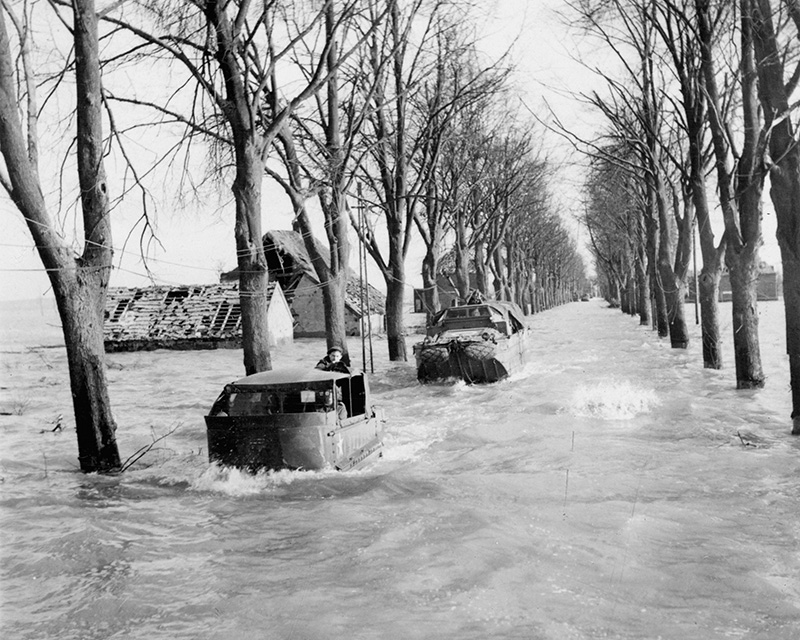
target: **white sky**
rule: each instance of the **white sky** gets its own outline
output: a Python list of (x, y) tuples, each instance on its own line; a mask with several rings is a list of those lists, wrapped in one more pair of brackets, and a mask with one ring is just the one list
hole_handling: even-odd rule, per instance
[[(226, 186), (221, 194), (210, 194), (184, 206), (177, 206), (170, 190), (176, 188), (176, 178), (154, 204), (154, 221), (161, 246), (151, 248), (148, 262), (153, 280), (148, 279), (138, 248), (138, 230), (123, 250), (126, 236), (139, 214), (139, 200), (135, 195), (114, 214), (115, 269), (111, 286), (145, 286), (151, 284), (203, 284), (217, 281), (220, 270), (230, 269), (236, 266), (233, 232), (233, 205)], [(580, 48), (591, 55), (552, 10), (563, 5), (562, 0), (499, 0), (485, 6), (494, 18), (486, 21), (483, 45), (488, 53), (496, 56), (515, 41), (513, 57), (517, 67), (516, 83), (528, 107), (545, 119), (548, 103), (567, 126), (577, 131), (590, 131), (594, 125), (591, 115), (566, 95), (567, 90), (586, 90), (596, 78), (572, 59), (570, 53)], [(13, 204), (2, 194), (0, 198), (0, 224), (3, 228), (0, 245), (0, 300), (30, 299), (49, 294), (49, 284), (25, 224)], [(545, 132), (543, 145), (562, 166), (553, 190), (563, 215), (569, 220), (571, 210), (579, 209), (579, 192), (582, 173), (579, 164), (571, 164), (577, 155), (565, 141), (554, 134)], [(283, 192), (270, 181), (265, 180), (263, 199), (263, 230), (291, 228), (290, 205)], [(764, 245), (761, 258), (779, 268), (780, 256), (775, 239), (775, 221), (770, 202), (766, 202), (764, 210)], [(419, 286), (418, 267), (422, 252), (416, 251), (409, 256), (408, 283)], [(580, 245), (586, 241), (576, 224), (569, 223)], [(374, 285), (383, 288), (382, 278), (372, 269), (370, 279)], [(147, 142), (142, 140), (142, 153), (146, 152)], [(106, 166), (110, 177), (115, 168)]]

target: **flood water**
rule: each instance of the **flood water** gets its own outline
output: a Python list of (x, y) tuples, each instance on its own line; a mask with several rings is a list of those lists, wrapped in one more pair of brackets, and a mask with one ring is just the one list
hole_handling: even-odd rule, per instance
[[(727, 370), (703, 370), (697, 327), (688, 351), (672, 350), (651, 331), (598, 300), (570, 304), (532, 317), (532, 361), (523, 372), (494, 386), (418, 385), (412, 363), (388, 363), (385, 341), (375, 342), (374, 400), (388, 415), (384, 457), (359, 472), (284, 472), (253, 476), (208, 465), (203, 415), (225, 383), (242, 375), (241, 353), (234, 351), (110, 354), (109, 375), (122, 457), (128, 457), (165, 435), (129, 471), (115, 478), (79, 474), (63, 348), (38, 348), (59, 336), (36, 312), (26, 324), (4, 322), (0, 400), (2, 437), (0, 488), (2, 492), (2, 637), (11, 639), (431, 639), (793, 639), (800, 637), (800, 438), (792, 438), (782, 302), (759, 303), (766, 390), (735, 391), (728, 306), (724, 304)], [(321, 340), (301, 340), (274, 353), (275, 365), (316, 361), (325, 349)], [(360, 362), (360, 344), (349, 343)]]

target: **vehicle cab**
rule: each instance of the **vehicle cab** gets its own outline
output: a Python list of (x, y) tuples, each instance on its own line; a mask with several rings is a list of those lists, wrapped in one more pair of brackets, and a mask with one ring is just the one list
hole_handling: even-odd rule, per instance
[(504, 302), (489, 302), (484, 304), (456, 306), (445, 308), (433, 317), (427, 331), (427, 336), (436, 336), (443, 333), (447, 334), (480, 331), (484, 329), (494, 329), (500, 334), (507, 337), (513, 334), (524, 330), (526, 327), (522, 311), (513, 309), (516, 305)]
[(348, 374), (314, 369), (282, 369), (254, 374), (227, 384), (206, 417), (210, 460), (222, 464), (253, 469), (264, 468), (293, 468), (316, 469), (332, 466), (336, 468), (351, 468), (364, 461), (355, 459), (364, 453), (368, 458), (380, 444), (382, 414), (371, 405), (367, 377), (361, 372)]

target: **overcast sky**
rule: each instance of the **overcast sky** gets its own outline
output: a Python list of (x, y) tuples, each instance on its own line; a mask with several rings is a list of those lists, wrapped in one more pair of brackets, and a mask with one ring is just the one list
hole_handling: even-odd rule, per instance
[[(114, 213), (115, 270), (111, 282), (111, 286), (130, 286), (200, 284), (218, 281), (218, 272), (235, 267), (235, 247), (233, 235), (233, 206), (228, 193), (220, 193), (219, 202), (197, 201), (177, 208), (167, 192), (153, 210), (159, 246), (151, 245), (148, 263), (153, 280), (149, 279), (140, 255), (137, 230), (132, 238), (126, 236), (139, 214), (136, 196)], [(592, 126), (592, 117), (566, 95), (570, 91), (585, 91), (596, 79), (571, 57), (579, 47), (591, 54), (584, 43), (564, 25), (553, 9), (563, 6), (562, 0), (499, 0), (485, 5), (493, 17), (485, 22), (482, 46), (490, 54), (497, 55), (514, 42), (513, 57), (517, 69), (515, 80), (529, 108), (546, 119), (548, 104), (570, 128), (584, 132)], [(49, 294), (50, 288), (26, 226), (17, 210), (3, 194), (0, 200), (3, 233), (0, 242), (0, 300), (30, 299)], [(543, 131), (544, 144), (557, 162), (563, 162), (558, 179), (553, 186), (555, 198), (578, 242), (584, 244), (587, 238), (569, 218), (579, 207), (579, 187), (582, 177), (580, 166), (569, 164), (576, 156), (568, 144), (558, 136)], [(265, 179), (263, 230), (291, 228), (290, 205), (281, 190)], [(765, 206), (763, 259), (778, 267), (780, 258), (775, 239), (775, 219), (769, 202)], [(421, 250), (409, 257), (408, 281), (410, 286), (419, 285), (418, 265), (421, 258)], [(371, 278), (372, 283), (383, 289), (382, 279), (373, 270)]]

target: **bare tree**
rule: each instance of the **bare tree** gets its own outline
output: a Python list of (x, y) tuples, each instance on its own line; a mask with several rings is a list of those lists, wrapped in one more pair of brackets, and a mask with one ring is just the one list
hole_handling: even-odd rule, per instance
[[(660, 338), (669, 335), (673, 348), (685, 348), (689, 341), (684, 312), (684, 302), (693, 216), (686, 200), (675, 186), (675, 156), (675, 139), (669, 119), (670, 78), (666, 77), (652, 17), (650, 0), (589, 0), (578, 4), (578, 15), (587, 32), (595, 34), (613, 54), (621, 66), (622, 81), (610, 72), (597, 70), (608, 86), (608, 97), (601, 97), (597, 92), (585, 98), (609, 120), (611, 140), (624, 142), (629, 150), (625, 163), (637, 173), (645, 188), (644, 212), (645, 247), (651, 292), (655, 305), (655, 322)], [(604, 144), (602, 140), (581, 142), (588, 154), (596, 154), (617, 146)]]
[[(140, 4), (146, 11), (140, 25), (133, 21), (139, 15), (106, 15), (105, 19), (128, 31), (141, 41), (132, 47), (131, 53), (140, 56), (149, 52), (153, 57), (181, 64), (191, 81), (176, 89), (166, 102), (159, 102), (145, 95), (138, 96), (134, 102), (152, 108), (187, 127), (187, 138), (201, 136), (216, 144), (224, 166), (231, 162), (233, 175), (231, 187), (236, 209), (235, 236), (242, 318), (245, 372), (249, 374), (271, 368), (267, 314), (268, 273), (263, 245), (261, 196), (267, 158), (276, 138), (300, 104), (315, 94), (327, 81), (331, 72), (327, 65), (337, 26), (326, 28), (326, 17), (333, 0), (327, 0), (317, 7), (310, 3), (294, 3), (296, 32), (290, 35), (284, 23), (281, 2), (254, 3), (250, 0), (174, 0), (168, 3), (151, 0), (141, 0)], [(310, 75), (298, 84), (294, 76), (286, 83), (291, 93), (281, 84), (280, 72), (292, 66), (291, 56), (300, 41), (311, 41), (311, 33), (319, 35)]]
[[(625, 152), (610, 150), (605, 154), (593, 158), (586, 182), (587, 195), (586, 206), (582, 221), (589, 232), (592, 253), (597, 261), (599, 269), (614, 286), (610, 298), (617, 301), (624, 312), (631, 314), (642, 312), (638, 292), (643, 282), (647, 283), (644, 266), (639, 263), (644, 254), (644, 239), (643, 235), (645, 195), (641, 181), (622, 164), (612, 159), (625, 156)], [(645, 306), (649, 308), (651, 300), (647, 299)]]
[[(695, 27), (693, 0), (681, 0), (677, 2), (654, 3), (649, 15), (668, 53), (667, 60), (671, 61), (671, 69), (680, 88), (679, 98), (675, 98), (675, 127), (680, 127), (686, 140), (686, 162), (675, 158), (675, 165), (681, 172), (685, 188), (690, 197), (697, 221), (702, 259), (702, 270), (699, 277), (698, 295), (701, 309), (703, 358), (705, 368), (722, 368), (721, 339), (719, 328), (719, 284), (722, 273), (725, 250), (724, 235), (720, 244), (716, 244), (712, 227), (706, 184), (706, 176), (708, 163), (707, 142), (706, 95), (702, 87), (701, 50)], [(720, 19), (728, 9), (720, 3)]]
[[(107, 383), (103, 337), (103, 314), (113, 255), (109, 203), (110, 196), (104, 168), (103, 106), (96, 11), (93, 0), (73, 0), (71, 29), (75, 49), (74, 74), (76, 85), (76, 149), (83, 233), (81, 254), (73, 258), (73, 248), (59, 235), (49, 211), (39, 173), (40, 143), (38, 132), (40, 106), (37, 101), (38, 80), (31, 45), (30, 7), (23, 5), (24, 15), (15, 15), (4, 1), (0, 12), (0, 148), (5, 164), (0, 174), (0, 182), (26, 221), (54, 291), (65, 339), (78, 440), (80, 469), (85, 472), (112, 472), (121, 468)], [(8, 19), (17, 37), (13, 45), (6, 25)]]
[[(445, 158), (460, 145), (464, 138), (459, 132), (459, 123), (463, 113), (476, 105), (496, 98), (508, 75), (508, 70), (499, 67), (500, 62), (482, 67), (478, 61), (474, 45), (466, 38), (463, 28), (454, 25), (437, 33), (438, 52), (435, 72), (425, 80), (420, 91), (412, 95), (416, 114), (420, 122), (420, 151), (413, 160), (412, 167), (418, 186), (411, 190), (422, 203), (414, 209), (414, 221), (426, 248), (422, 266), (422, 275), (425, 310), (429, 315), (439, 310), (437, 278), (451, 211), (450, 203), (454, 184), (452, 180), (446, 180), (444, 174)], [(450, 154), (449, 161), (457, 160), (454, 153)]]
[[(727, 246), (725, 258), (731, 277), (733, 327), (737, 388), (762, 388), (765, 380), (761, 363), (758, 333), (757, 298), (756, 286), (758, 275), (758, 249), (762, 243), (761, 224), (761, 198), (765, 176), (763, 161), (764, 150), (756, 94), (756, 71), (753, 53), (748, 0), (742, 0), (740, 80), (744, 129), (742, 150), (737, 153), (731, 143), (729, 123), (722, 120), (722, 101), (717, 86), (717, 74), (714, 53), (714, 22), (711, 18), (709, 0), (695, 0), (698, 33), (702, 49), (702, 62), (704, 87), (708, 102), (709, 123), (714, 149), (720, 203), (723, 213)], [(732, 168), (735, 156), (737, 169)]]
[(669, 139), (669, 106), (666, 97), (669, 82), (659, 68), (662, 57), (656, 50), (656, 30), (648, 2), (640, 3), (636, 1), (628, 4), (634, 17), (628, 18), (626, 8), (618, 5), (617, 12), (622, 18), (639, 59), (640, 76), (635, 79), (638, 106), (636, 110), (641, 136), (640, 151), (646, 189), (646, 200), (649, 214), (647, 219), (651, 226), (658, 229), (655, 257), (655, 287), (656, 303), (659, 307), (663, 298), (671, 345), (675, 348), (687, 348), (689, 340), (684, 311), (684, 303), (693, 211), (684, 206), (690, 202), (682, 198), (674, 178), (676, 166), (680, 168), (681, 158), (674, 160), (671, 172), (668, 164), (677, 146), (674, 138)]
[[(517, 123), (508, 109), (497, 107), (499, 93), (474, 103), (462, 111), (454, 122), (456, 129), (442, 147), (438, 178), (443, 199), (446, 203), (442, 208), (443, 219), (452, 230), (454, 261), (453, 282), (462, 299), (468, 299), (472, 285), (485, 295), (505, 295), (502, 290), (506, 276), (500, 276), (500, 288), (493, 291), (488, 280), (490, 271), (504, 270), (503, 259), (497, 253), (503, 245), (507, 228), (514, 215), (522, 190), (535, 184), (534, 178), (545, 165), (537, 158), (532, 146), (532, 131), (522, 123)], [(471, 273), (476, 275), (472, 283)]]
[(453, 136), (446, 146), (444, 162), (448, 206), (445, 212), (454, 237), (453, 244), (454, 261), (453, 282), (461, 298), (465, 300), (469, 297), (472, 284), (470, 272), (475, 272), (478, 289), (486, 293), (486, 284), (483, 274), (483, 258), (475, 255), (475, 249), (481, 238), (480, 220), (487, 224), (487, 217), (483, 214), (491, 208), (492, 186), (492, 167), (495, 149), (492, 144), (493, 135), (500, 134), (500, 124), (489, 121), (490, 104), (484, 101), (465, 112), (458, 121), (459, 135)]
[[(345, 331), (345, 295), (349, 271), (350, 242), (348, 236), (350, 225), (347, 195), (353, 185), (357, 169), (356, 142), (371, 107), (369, 100), (358, 99), (362, 95), (370, 96), (378, 80), (355, 64), (358, 57), (351, 55), (364, 45), (365, 39), (380, 27), (387, 13), (365, 14), (358, 10), (366, 3), (354, 2), (341, 5), (329, 4), (326, 11), (325, 28), (329, 38), (336, 40), (327, 52), (325, 90), (319, 92), (301, 108), (297, 110), (277, 138), (275, 148), (282, 162), (286, 175), (267, 166), (267, 171), (284, 189), (289, 196), (295, 213), (294, 228), (301, 233), (307, 250), (320, 282), (325, 312), (327, 345), (340, 345), (346, 352)], [(322, 212), (328, 250), (327, 255), (315, 240), (307, 202), (315, 196)], [(303, 58), (295, 56), (295, 66), (309, 81), (313, 74), (314, 42), (308, 42)], [(298, 42), (305, 42), (299, 33)], [(340, 49), (346, 47), (343, 55)]]
[[(409, 248), (412, 217), (408, 195), (408, 167), (410, 152), (407, 134), (407, 114), (409, 85), (407, 58), (409, 54), (411, 26), (421, 10), (421, 1), (414, 0), (404, 17), (397, 2), (385, 0), (390, 12), (387, 27), (373, 37), (367, 59), (371, 71), (381, 82), (372, 97), (373, 109), (370, 119), (372, 138), (364, 141), (377, 169), (377, 176), (368, 170), (364, 173), (365, 184), (374, 197), (374, 204), (383, 212), (386, 222), (388, 245), (388, 257), (384, 259), (374, 231), (359, 230), (367, 249), (377, 264), (385, 280), (387, 292), (386, 311), (386, 326), (390, 361), (408, 360), (403, 335), (403, 314), (405, 279), (405, 257)], [(378, 13), (381, 0), (376, 0), (373, 12)]]
[(535, 245), (536, 262), (531, 264), (531, 268), (535, 268), (536, 278), (540, 285), (542, 292), (543, 308), (549, 308), (574, 300), (578, 287), (585, 277), (583, 264), (574, 241), (558, 215), (552, 214), (539, 220), (534, 228), (541, 231), (538, 235), (539, 242)]
[[(726, 11), (711, 14), (709, 1), (694, 2), (694, 19), (689, 5), (673, 2), (665, 9), (658, 2), (599, 0), (580, 4), (585, 8), (596, 9), (585, 14), (594, 25), (605, 12), (612, 12), (626, 24), (634, 24), (622, 7), (634, 8), (634, 14), (646, 17), (651, 27), (660, 33), (670, 57), (658, 59), (672, 62), (674, 78), (680, 85), (683, 109), (664, 113), (673, 122), (683, 122), (680, 128), (665, 121), (666, 128), (652, 126), (655, 120), (643, 118), (647, 155), (642, 158), (652, 163), (654, 148), (663, 152), (658, 162), (668, 159), (683, 174), (681, 194), (670, 175), (650, 171), (652, 205), (660, 214), (647, 220), (659, 223), (659, 275), (671, 288), (654, 291), (658, 306), (662, 296), (681, 287), (672, 287), (672, 275), (664, 256), (664, 211), (692, 206), (704, 217), (708, 209), (699, 188), (704, 178), (701, 119), (704, 104), (698, 101), (700, 87), (708, 109), (708, 120), (715, 154), (721, 205), (725, 222), (725, 261), (730, 272), (733, 292), (734, 340), (738, 388), (760, 387), (764, 383), (758, 344), (756, 305), (756, 284), (758, 272), (758, 248), (761, 243), (760, 205), (764, 179), (764, 131), (759, 120), (749, 19), (743, 19), (739, 28), (741, 60), (738, 73), (742, 110), (742, 147), (740, 152), (734, 143), (733, 128), (725, 112), (730, 96), (719, 94), (715, 65), (717, 30), (725, 26)], [(708, 223), (701, 220), (702, 245), (707, 256), (706, 295), (713, 293), (723, 247), (715, 248)], [(679, 232), (673, 271), (679, 278), (689, 250), (685, 234), (690, 216), (685, 214), (678, 221)], [(643, 113), (654, 114), (657, 101), (666, 99), (676, 107), (678, 102), (666, 86), (659, 93), (647, 92)], [(690, 137), (688, 161), (671, 146), (660, 141), (680, 133), (681, 128)], [(642, 61), (651, 60), (656, 52), (648, 47), (651, 39), (641, 38), (645, 45)], [(718, 361), (705, 350), (706, 365), (718, 366)], [(750, 3), (744, 2), (740, 15), (748, 15)], [(643, 67), (651, 79), (653, 65)], [(708, 302), (709, 314), (713, 318), (713, 302)], [(703, 81), (702, 88), (697, 83), (699, 70)], [(705, 337), (714, 336), (710, 330)]]
[(522, 125), (515, 126), (510, 117), (506, 119), (505, 131), (495, 137), (486, 152), (491, 170), (486, 185), (488, 196), (484, 210), (473, 211), (470, 220), (472, 242), (475, 249), (476, 262), (481, 290), (488, 294), (491, 288), (488, 281), (489, 273), (494, 272), (494, 295), (501, 299), (513, 300), (506, 275), (505, 259), (503, 249), (508, 230), (518, 208), (524, 200), (525, 189), (535, 190), (543, 185), (538, 181), (547, 173), (547, 163), (538, 158), (533, 148), (533, 129), (524, 130)]
[(537, 271), (541, 266), (542, 249), (548, 243), (558, 243), (560, 221), (554, 210), (548, 187), (551, 171), (547, 162), (543, 160), (534, 160), (529, 163), (523, 187), (511, 196), (508, 206), (511, 214), (500, 245), (495, 249), (492, 269), (495, 280), (495, 290), (503, 292), (501, 297), (515, 301), (524, 309), (534, 310), (536, 306), (535, 288), (539, 279)]
[[(787, 352), (789, 356), (792, 403), (793, 434), (800, 435), (800, 146), (798, 141), (796, 124), (793, 120), (789, 97), (794, 91), (800, 78), (800, 66), (792, 68), (787, 80), (785, 65), (791, 58), (779, 44), (772, 14), (772, 4), (767, 0), (754, 0), (749, 6), (753, 29), (753, 39), (759, 83), (759, 95), (764, 114), (764, 127), (768, 136), (770, 191), (778, 222), (777, 236), (782, 257), (784, 305), (786, 322)], [(795, 39), (800, 33), (800, 6), (795, 2), (786, 2), (785, 6), (795, 28)], [(791, 51), (791, 45), (786, 44), (787, 49)]]

